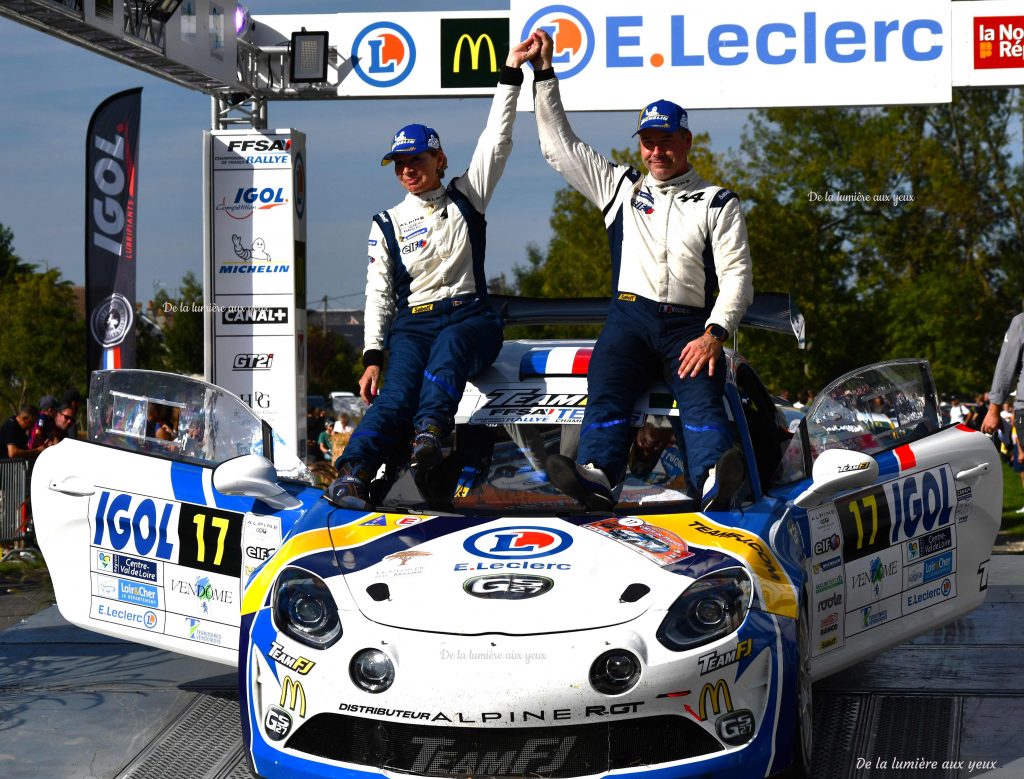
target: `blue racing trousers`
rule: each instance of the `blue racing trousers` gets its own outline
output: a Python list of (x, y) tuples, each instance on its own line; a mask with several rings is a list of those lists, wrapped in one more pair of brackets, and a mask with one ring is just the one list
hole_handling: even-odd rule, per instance
[(453, 429), (455, 415), (468, 378), (482, 372), (494, 362), (503, 344), (502, 322), (487, 302), (472, 297), (451, 299), (403, 309), (397, 313), (388, 338), (389, 355), (386, 379), (380, 392), (357, 427), (338, 462), (350, 464), (355, 469), (364, 468), (372, 476), (397, 448), (410, 446), (413, 433), (435, 424), (445, 436)]
[(724, 355), (719, 356), (713, 376), (709, 376), (706, 368), (696, 377), (678, 378), (679, 356), (685, 344), (703, 334), (706, 314), (703, 310), (684, 306), (662, 304), (631, 294), (627, 299), (614, 299), (610, 305), (608, 318), (592, 354), (588, 374), (589, 396), (582, 425), (577, 463), (592, 463), (606, 472), (613, 484), (622, 480), (625, 472), (631, 433), (630, 419), (636, 401), (655, 379), (662, 377), (677, 401), (683, 434), (680, 449), (684, 450), (688, 484), (701, 489), (708, 472), (733, 442), (729, 422), (723, 402), (726, 368)]

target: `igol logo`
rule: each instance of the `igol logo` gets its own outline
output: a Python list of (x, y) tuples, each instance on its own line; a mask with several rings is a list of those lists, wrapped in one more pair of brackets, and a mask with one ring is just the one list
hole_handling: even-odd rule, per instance
[(466, 539), (464, 546), (466, 551), (477, 556), (494, 559), (529, 559), (547, 556), (563, 551), (573, 543), (572, 537), (566, 532), (542, 527), (524, 526), (500, 528), (475, 534)]
[(412, 36), (402, 26), (389, 22), (377, 22), (366, 27), (358, 33), (352, 46), (352, 61), (355, 72), (365, 83), (378, 87), (389, 87), (398, 84), (410, 74), (415, 64), (416, 51)]
[(581, 12), (567, 5), (551, 5), (540, 9), (527, 20), (519, 40), (525, 40), (534, 30), (541, 29), (547, 31), (554, 41), (552, 63), (560, 79), (567, 79), (577, 74), (587, 66), (593, 54), (595, 46), (595, 37), (592, 25)]

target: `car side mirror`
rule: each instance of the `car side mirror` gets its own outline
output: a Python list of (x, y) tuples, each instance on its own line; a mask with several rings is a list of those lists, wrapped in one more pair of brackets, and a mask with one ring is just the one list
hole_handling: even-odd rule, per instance
[(794, 500), (795, 505), (804, 509), (815, 508), (840, 493), (869, 486), (877, 481), (879, 470), (877, 461), (871, 456), (861, 452), (841, 449), (832, 449), (824, 452), (815, 460), (812, 470), (812, 485)]
[(244, 496), (257, 498), (277, 509), (295, 509), (303, 504), (281, 488), (277, 481), (276, 472), (272, 462), (261, 455), (250, 454), (234, 458), (218, 465), (213, 473), (213, 486), (223, 494)]

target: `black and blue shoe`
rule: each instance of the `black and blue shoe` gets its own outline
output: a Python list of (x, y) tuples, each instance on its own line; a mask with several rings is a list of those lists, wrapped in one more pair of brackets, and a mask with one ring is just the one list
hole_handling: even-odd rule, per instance
[(616, 502), (612, 492), (609, 478), (602, 470), (593, 464), (577, 465), (572, 459), (562, 455), (550, 455), (544, 463), (551, 483), (563, 493), (578, 501), (590, 511), (612, 510)]

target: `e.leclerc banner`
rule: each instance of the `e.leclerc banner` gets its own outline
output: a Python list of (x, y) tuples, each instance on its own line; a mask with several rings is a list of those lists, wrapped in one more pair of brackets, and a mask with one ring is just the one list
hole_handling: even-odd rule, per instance
[(86, 229), (85, 262), (88, 370), (135, 367), (135, 341), (134, 324), (136, 283), (138, 170), (139, 150), (138, 142), (141, 108), (141, 87), (118, 93), (104, 100), (95, 111), (88, 126), (86, 157)]

